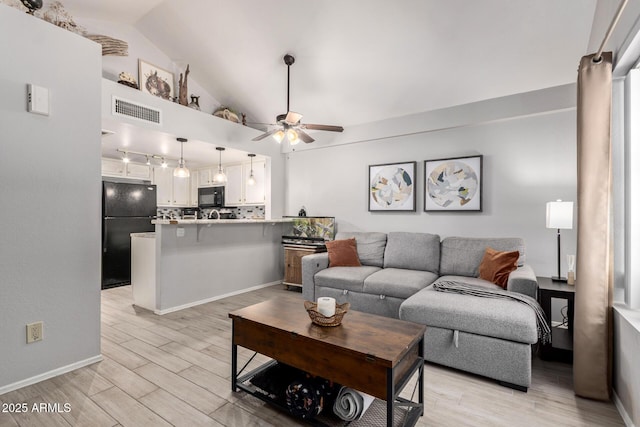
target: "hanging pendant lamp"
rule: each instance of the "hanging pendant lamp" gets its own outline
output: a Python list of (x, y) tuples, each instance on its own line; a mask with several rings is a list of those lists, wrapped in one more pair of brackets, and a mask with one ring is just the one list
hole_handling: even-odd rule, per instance
[(177, 138), (177, 141), (179, 141), (181, 145), (181, 153), (179, 162), (178, 167), (175, 168), (173, 174), (174, 177), (187, 178), (190, 176), (190, 172), (188, 168), (186, 168), (185, 163), (183, 156), (183, 146), (184, 142), (188, 142), (186, 138)]
[(248, 179), (247, 182), (248, 185), (252, 186), (256, 184), (256, 180), (254, 176), (253, 171), (252, 163), (253, 159), (256, 155), (257, 154), (248, 154), (251, 160), (250, 174)]
[(219, 153), (219, 160), (218, 171), (214, 177), (214, 182), (219, 183), (226, 183), (227, 181), (227, 177), (224, 172), (221, 163), (221, 153), (226, 149), (223, 147), (216, 147), (216, 151), (217, 149)]

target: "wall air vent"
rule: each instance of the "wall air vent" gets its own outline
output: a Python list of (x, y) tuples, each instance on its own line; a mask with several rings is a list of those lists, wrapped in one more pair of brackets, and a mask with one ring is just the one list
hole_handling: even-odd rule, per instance
[(161, 110), (123, 99), (115, 96), (112, 96), (112, 114), (115, 115), (126, 117), (142, 121), (157, 124), (162, 124), (162, 117)]

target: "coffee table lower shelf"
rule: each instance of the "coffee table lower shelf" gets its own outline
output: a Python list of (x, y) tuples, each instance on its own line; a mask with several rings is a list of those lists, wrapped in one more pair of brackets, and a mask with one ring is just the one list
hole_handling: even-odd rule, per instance
[[(323, 411), (312, 420), (301, 419), (299, 420), (320, 427), (341, 427), (345, 426), (358, 427), (385, 426), (387, 422), (387, 402), (376, 398), (360, 419), (353, 421), (345, 421), (341, 419), (328, 409)], [(236, 384), (237, 388), (279, 409), (288, 415), (293, 417), (286, 405), (271, 397), (268, 393), (253, 385), (251, 381), (255, 376), (264, 372), (276, 365), (278, 361), (272, 360), (241, 376), (237, 377)], [(422, 415), (424, 405), (397, 396), (394, 403), (395, 408), (393, 427), (414, 426)], [(422, 375), (423, 366), (416, 366), (412, 371), (420, 370), (420, 375)]]

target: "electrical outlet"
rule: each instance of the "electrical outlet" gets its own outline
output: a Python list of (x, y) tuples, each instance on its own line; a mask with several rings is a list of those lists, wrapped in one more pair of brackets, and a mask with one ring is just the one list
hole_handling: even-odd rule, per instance
[(27, 343), (31, 343), (43, 340), (43, 322), (39, 321), (26, 325), (26, 329)]

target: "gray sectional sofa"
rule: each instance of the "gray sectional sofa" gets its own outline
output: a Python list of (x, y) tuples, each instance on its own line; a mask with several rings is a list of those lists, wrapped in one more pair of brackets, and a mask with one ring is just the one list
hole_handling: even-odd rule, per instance
[(337, 233), (336, 240), (355, 237), (361, 267), (329, 267), (328, 253), (311, 254), (302, 258), (303, 298), (313, 301), (322, 296), (334, 297), (339, 302), (349, 302), (352, 309), (410, 321), (426, 325), (424, 352), (425, 360), (492, 378), (507, 386), (526, 391), (531, 381), (532, 345), (538, 341), (535, 312), (529, 307), (514, 300), (486, 298), (435, 291), (433, 285), (436, 281), (453, 281), (500, 289), (496, 284), (478, 278), (478, 269), (487, 247), (502, 251), (519, 251), (518, 268), (509, 275), (507, 290), (537, 298), (537, 281), (532, 268), (525, 264), (524, 241), (518, 238), (473, 238), (449, 237), (440, 241), (438, 234), (393, 232), (387, 234), (372, 232)]

